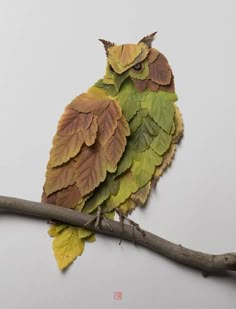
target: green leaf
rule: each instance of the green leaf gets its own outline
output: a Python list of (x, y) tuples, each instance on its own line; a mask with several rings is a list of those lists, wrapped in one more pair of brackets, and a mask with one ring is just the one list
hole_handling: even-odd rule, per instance
[(139, 189), (140, 188), (146, 185), (151, 179), (153, 175), (155, 170), (155, 166), (161, 165), (163, 158), (160, 156), (150, 148), (149, 149), (139, 155), (135, 161), (134, 160), (133, 164), (131, 168), (131, 171), (135, 180), (138, 185)]
[(135, 132), (140, 125), (141, 125), (143, 118), (147, 117), (148, 113), (148, 109), (140, 109), (133, 118), (130, 123), (130, 127), (131, 133)]
[(131, 69), (129, 70), (129, 74), (131, 78), (133, 78), (143, 80), (147, 78), (149, 74), (149, 70), (148, 61), (146, 60), (142, 63), (143, 69), (141, 71), (137, 71), (137, 72)]
[(117, 171), (116, 169), (115, 177), (119, 176), (120, 175), (126, 171), (132, 165), (135, 154), (135, 153), (131, 148), (129, 144), (126, 148), (125, 152), (124, 152), (123, 156), (118, 164)]
[(153, 121), (151, 117), (147, 116), (148, 117), (143, 118), (141, 124), (134, 133), (129, 140), (130, 143), (133, 149), (138, 152), (142, 152), (146, 150), (149, 147), (152, 142), (154, 138), (158, 133), (159, 132), (159, 128), (157, 124)]
[(126, 80), (128, 76), (128, 72), (124, 72), (123, 74), (115, 74), (114, 77), (114, 85), (117, 92), (119, 92), (121, 86), (125, 80)]
[(133, 193), (137, 191), (138, 187), (131, 173), (129, 172), (128, 172), (123, 175), (119, 177), (120, 183), (120, 187), (118, 192), (116, 195), (112, 195), (107, 201), (105, 208), (105, 210), (111, 210), (115, 208), (121, 204)]
[(86, 242), (92, 243), (96, 241), (96, 237), (94, 233), (92, 235), (86, 238), (85, 237), (85, 241), (88, 241)]
[(107, 219), (114, 220), (115, 214), (115, 210), (113, 210), (109, 212), (105, 212), (104, 215)]
[(157, 137), (155, 137), (151, 145), (151, 147), (155, 152), (161, 156), (169, 149), (172, 139), (171, 135), (167, 134), (166, 132), (161, 129)]
[(117, 96), (117, 98), (121, 107), (123, 115), (124, 115), (128, 122), (129, 121), (130, 121), (139, 109), (140, 107), (140, 102), (142, 95), (134, 88), (133, 83), (131, 80), (126, 80), (128, 81), (125, 81), (120, 90)]
[(157, 91), (159, 92), (150, 92), (145, 96), (145, 100), (142, 103), (142, 107), (148, 109), (150, 115), (160, 127), (168, 133), (170, 133), (173, 126), (174, 116), (175, 111), (174, 104), (173, 104), (177, 99), (177, 97), (175, 93), (171, 93), (162, 91)]
[(111, 177), (113, 176), (108, 175), (107, 178), (104, 183), (101, 184), (94, 192), (94, 193), (91, 198), (87, 200), (84, 207), (82, 211), (85, 213), (90, 213), (92, 212), (105, 201), (113, 194), (114, 195), (118, 192), (119, 188), (119, 180), (115, 180)]
[(87, 229), (83, 228), (79, 228), (79, 238), (81, 239), (86, 238), (90, 236), (91, 236), (91, 235), (93, 232)]
[(113, 97), (117, 95), (117, 92), (114, 86), (115, 85), (110, 85), (103, 83), (103, 80), (101, 79), (97, 81), (94, 85), (94, 87), (96, 87), (102, 89), (109, 95)]

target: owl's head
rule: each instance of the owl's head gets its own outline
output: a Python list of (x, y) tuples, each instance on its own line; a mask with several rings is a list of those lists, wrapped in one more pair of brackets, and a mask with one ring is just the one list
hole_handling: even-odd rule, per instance
[(118, 92), (125, 80), (130, 79), (132, 80), (136, 89), (141, 92), (148, 88), (152, 91), (157, 91), (160, 89), (171, 92), (174, 92), (174, 84), (172, 71), (165, 56), (151, 46), (153, 40), (155, 36), (156, 32), (144, 37), (136, 44), (129, 44), (117, 45), (108, 41), (101, 39), (100, 40), (104, 45), (107, 57), (107, 64), (106, 73), (103, 80), (105, 84), (113, 85)]

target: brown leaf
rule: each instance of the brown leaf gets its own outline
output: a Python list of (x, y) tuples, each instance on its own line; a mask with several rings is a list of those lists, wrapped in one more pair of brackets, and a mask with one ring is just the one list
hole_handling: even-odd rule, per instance
[(149, 67), (150, 73), (149, 73), (151, 80), (158, 84), (163, 85), (169, 85), (171, 81), (172, 74), (171, 69), (169, 65), (167, 60), (163, 54), (160, 54), (156, 60), (152, 63), (151, 63)]
[(57, 192), (56, 204), (59, 206), (61, 206), (67, 208), (74, 208), (81, 200), (81, 194), (78, 187), (74, 184), (69, 186), (68, 187)]
[(129, 130), (127, 126), (126, 125), (126, 121), (122, 116), (122, 120), (118, 120), (117, 127), (114, 133), (110, 139), (104, 146), (104, 151), (105, 155), (109, 162), (112, 169), (114, 169), (119, 161), (124, 151), (126, 144), (126, 136), (129, 135)]
[(149, 64), (153, 63), (157, 58), (160, 54), (160, 52), (154, 48), (151, 48), (149, 51), (149, 53), (147, 59)]
[(98, 126), (97, 120), (97, 116), (95, 115), (91, 118), (93, 119), (91, 124), (90, 125), (86, 130), (82, 131), (82, 135), (85, 143), (87, 146), (90, 146), (94, 144), (97, 136)]
[(148, 83), (148, 80), (147, 79), (143, 80), (137, 79), (133, 79), (133, 82), (135, 87), (139, 92), (143, 92), (146, 88)]
[(145, 203), (149, 195), (151, 187), (151, 182), (148, 182), (147, 185), (146, 185), (138, 190), (138, 191), (133, 194), (132, 193), (131, 199), (138, 205), (143, 206)]
[(80, 190), (82, 197), (94, 190), (100, 183), (100, 182), (104, 181), (106, 174), (107, 161), (104, 155), (103, 149), (101, 145), (97, 142), (93, 146), (89, 147), (83, 147), (79, 155), (77, 160), (75, 174), (77, 184)]
[(114, 132), (117, 127), (117, 120), (121, 118), (121, 110), (119, 104), (115, 101), (110, 101), (110, 102), (108, 106), (105, 111), (101, 114), (98, 120), (99, 128), (99, 132), (98, 139), (99, 137), (99, 142), (103, 145), (107, 142), (114, 133)]
[(85, 130), (91, 125), (93, 117), (91, 113), (86, 114), (82, 113), (70, 108), (66, 108), (65, 112), (64, 113), (61, 117), (59, 121), (57, 130), (57, 134), (62, 136), (67, 135), (71, 135), (78, 132), (80, 130)]
[(139, 43), (143, 42), (145, 44), (150, 48), (151, 46), (152, 41), (153, 41), (155, 36), (157, 32), (155, 32), (151, 33), (151, 34), (144, 37), (139, 41)]
[(156, 92), (160, 87), (159, 85), (151, 80), (148, 80), (148, 88), (152, 91)]
[(91, 112), (94, 114), (99, 114), (103, 112), (104, 110), (108, 105), (110, 101), (105, 99), (97, 98), (97, 96), (92, 93), (84, 93), (79, 96), (78, 96), (70, 103), (69, 107), (75, 110), (83, 113), (87, 113)]
[(75, 162), (71, 160), (71, 161), (59, 167), (53, 168), (48, 167), (46, 174), (46, 180), (44, 185), (44, 189), (47, 196), (51, 194), (52, 193), (67, 187), (74, 184), (75, 182), (74, 174)]
[(56, 197), (57, 193), (53, 193), (48, 196), (46, 194), (44, 190), (41, 198), (41, 200), (43, 203), (56, 204)]
[(68, 135), (64, 136), (55, 135), (54, 139), (53, 140), (53, 146), (50, 153), (50, 163), (51, 167), (55, 167), (67, 162), (69, 159), (75, 157), (79, 152), (81, 148), (84, 141), (81, 131), (78, 132), (72, 135)]
[(170, 84), (165, 86), (163, 85), (160, 86), (160, 90), (162, 90), (168, 92), (175, 92), (175, 91), (174, 76), (172, 75), (171, 83)]

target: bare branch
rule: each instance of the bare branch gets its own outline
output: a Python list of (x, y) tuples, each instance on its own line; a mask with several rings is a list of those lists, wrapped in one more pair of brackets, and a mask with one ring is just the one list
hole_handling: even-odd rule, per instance
[[(214, 273), (228, 271), (226, 270), (236, 271), (236, 253), (229, 253), (216, 255), (204, 253), (186, 248), (180, 245), (175, 244), (145, 230), (145, 236), (136, 229), (133, 229), (130, 225), (126, 224), (123, 225), (124, 228), (122, 233), (122, 224), (116, 221), (108, 220), (112, 230), (102, 219), (99, 230), (93, 225), (86, 226), (92, 231), (112, 236), (112, 237), (121, 238), (128, 241), (132, 241), (135, 239), (135, 244), (143, 246), (172, 260), (190, 267), (204, 271), (206, 273)], [(0, 212), (11, 213), (16, 213), (22, 215), (29, 216), (58, 221), (75, 226), (84, 227), (87, 222), (93, 218), (93, 216), (69, 209), (49, 204), (45, 204), (11, 197), (0, 196)]]

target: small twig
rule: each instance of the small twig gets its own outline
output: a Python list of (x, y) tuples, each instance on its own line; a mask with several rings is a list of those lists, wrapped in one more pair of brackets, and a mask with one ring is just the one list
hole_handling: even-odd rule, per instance
[[(89, 229), (95, 232), (104, 234), (130, 241), (135, 237), (136, 244), (143, 246), (164, 256), (179, 263), (201, 270), (205, 274), (215, 273), (227, 271), (227, 270), (236, 271), (236, 253), (229, 253), (216, 255), (204, 253), (186, 248), (182, 246), (173, 243), (147, 231), (144, 231), (145, 237), (136, 228), (132, 233), (132, 228), (129, 224), (124, 224), (122, 229), (122, 224), (118, 222), (110, 220), (107, 220), (112, 228), (112, 231), (102, 219), (98, 230), (93, 224), (88, 225)], [(13, 213), (42, 218), (48, 220), (54, 220), (75, 226), (84, 227), (89, 220), (93, 219), (94, 216), (81, 213), (80, 212), (53, 205), (34, 202), (16, 198), (0, 196), (0, 212)]]

